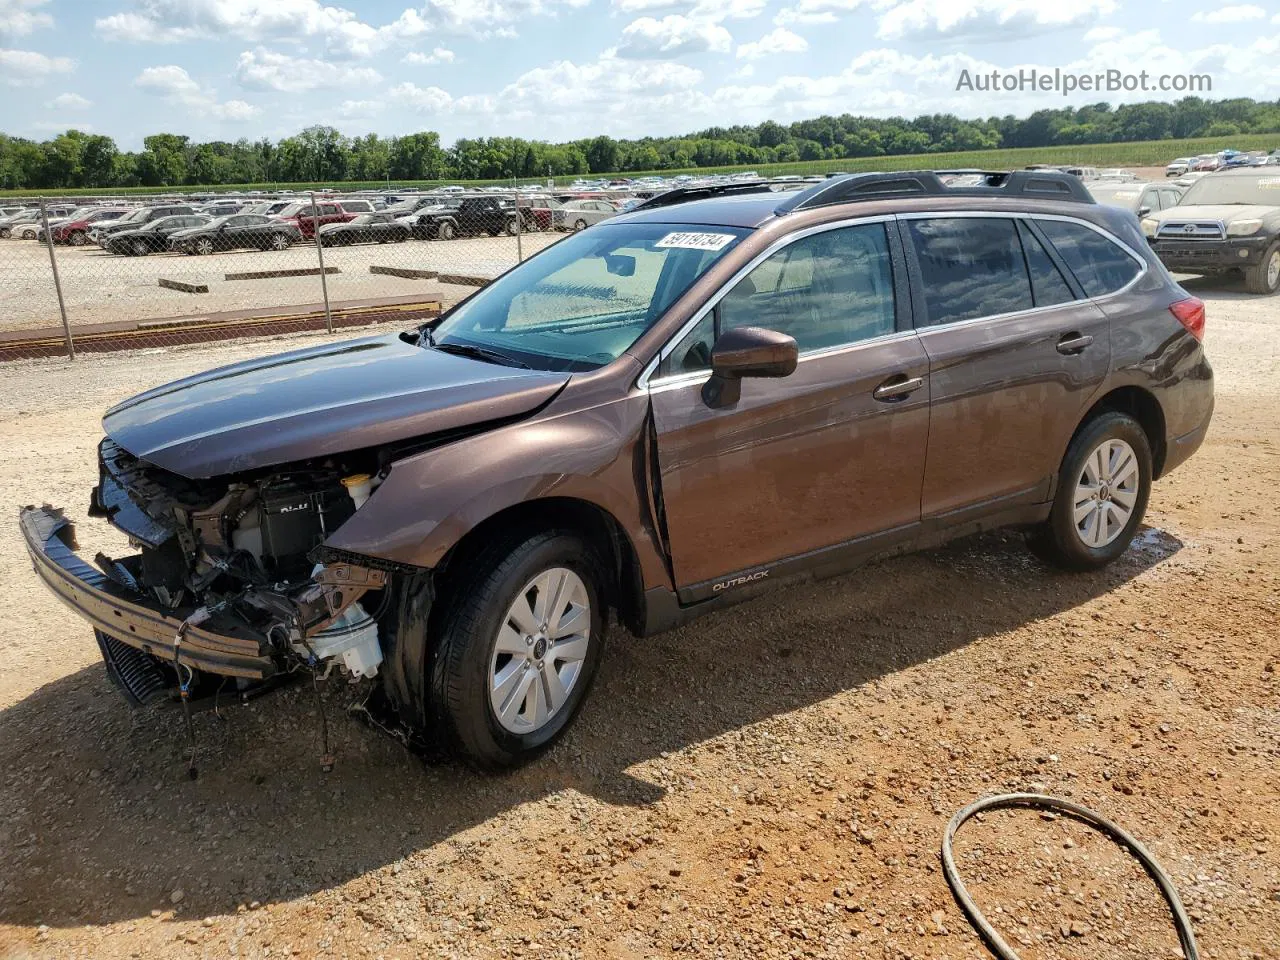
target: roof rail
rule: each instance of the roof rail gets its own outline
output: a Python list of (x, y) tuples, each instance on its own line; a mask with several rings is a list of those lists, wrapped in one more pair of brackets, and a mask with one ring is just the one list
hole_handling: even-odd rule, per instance
[[(1065, 200), (1083, 203), (1095, 203), (1079, 178), (1066, 173), (1039, 171), (932, 171), (919, 170), (895, 172), (854, 174), (830, 180), (788, 197), (775, 209), (778, 216), (795, 211), (846, 203), (896, 197), (923, 196), (947, 196), (1018, 197)], [(985, 182), (979, 186), (949, 187), (939, 176), (959, 174), (981, 175)]]
[(632, 212), (644, 209), (650, 209), (718, 196), (767, 192), (774, 192), (770, 181), (758, 180), (675, 188), (656, 195), (635, 206)]

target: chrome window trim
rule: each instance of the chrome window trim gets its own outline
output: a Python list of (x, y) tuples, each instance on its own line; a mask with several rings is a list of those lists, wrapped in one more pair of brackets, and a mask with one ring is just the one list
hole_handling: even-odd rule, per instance
[[(644, 389), (649, 387), (651, 378), (661, 361), (671, 354), (684, 338), (736, 285), (744, 277), (776, 252), (802, 239), (836, 229), (867, 224), (892, 222), (895, 218), (893, 214), (856, 217), (815, 225), (777, 239), (743, 266), (716, 291), (707, 300), (663, 346), (645, 367), (636, 383), (637, 388)], [(695, 377), (704, 379), (710, 375), (708, 371), (699, 371), (692, 373), (669, 374), (655, 382), (664, 385), (677, 379), (692, 382)], [(862, 340), (832, 348), (822, 348), (827, 351), (870, 341)], [(818, 351), (810, 351), (801, 355), (802, 359)], [(894, 331), (895, 335), (905, 331)]]
[(1138, 272), (1130, 282), (1114, 291), (1097, 297), (1089, 297), (1023, 310), (982, 316), (956, 322), (922, 327), (801, 354), (801, 361), (817, 355), (827, 355), (867, 344), (907, 335), (921, 335), (986, 322), (1022, 317), (1085, 302), (1104, 302), (1127, 292), (1151, 271), (1147, 261), (1126, 242), (1109, 231), (1089, 221), (1069, 215), (1021, 211), (975, 210), (944, 211), (934, 210), (851, 218), (817, 225), (778, 239), (740, 269), (671, 337), (645, 367), (636, 382), (637, 389), (649, 389), (682, 386), (709, 377), (709, 370), (675, 374), (652, 380), (658, 366), (741, 278), (774, 253), (800, 239), (829, 230), (862, 224), (920, 219), (961, 218), (992, 218), (1063, 221), (1086, 227), (1116, 245), (1130, 256), (1139, 266)]

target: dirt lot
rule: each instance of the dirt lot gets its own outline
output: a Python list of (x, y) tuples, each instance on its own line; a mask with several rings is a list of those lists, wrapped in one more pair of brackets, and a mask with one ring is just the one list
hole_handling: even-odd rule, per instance
[[(322, 302), (319, 276), (226, 281), (224, 274), (318, 267), (316, 245), (305, 242), (282, 252), (232, 251), (204, 257), (165, 253), (139, 257), (116, 256), (93, 246), (56, 248), (64, 299), (73, 324), (163, 318), (199, 313), (282, 307)], [(466, 289), (425, 281), (369, 273), (371, 264), (493, 277), (517, 263), (517, 240), (506, 236), (448, 241), (409, 241), (397, 244), (365, 244), (324, 250), (326, 266), (340, 270), (327, 278), (331, 302), (420, 295), (425, 299), (455, 300)], [(0, 240), (0, 331), (58, 326), (61, 321), (46, 247), (33, 241)], [(567, 234), (539, 233), (522, 237), (519, 244), (525, 257)], [(160, 277), (209, 286), (209, 293), (195, 295), (158, 286)]]
[[(1030, 558), (1016, 535), (990, 535), (759, 600), (643, 643), (615, 633), (596, 688), (574, 732), (540, 763), (508, 777), (485, 778), (448, 764), (425, 764), (376, 731), (339, 715), (360, 691), (335, 684), (325, 692), (339, 763), (331, 774), (320, 772), (317, 714), (306, 686), (196, 719), (202, 777), (185, 779), (180, 714), (131, 713), (108, 683), (87, 628), (40, 588), (24, 557), (12, 517), (0, 533), (0, 957), (658, 957), (985, 957), (984, 951), (949, 897), (936, 856), (942, 829), (953, 810), (984, 792), (1040, 788), (1090, 805), (1130, 828), (1169, 869), (1182, 893), (1206, 958), (1280, 958), (1280, 698), (1277, 584), (1280, 571), (1280, 318), (1276, 303), (1190, 282), (1210, 303), (1208, 347), (1217, 371), (1218, 413), (1204, 450), (1156, 488), (1141, 543), (1110, 571), (1081, 577), (1052, 574)], [(1156, 895), (1134, 863), (1082, 827), (1025, 812), (994, 814), (967, 827), (957, 850), (972, 892), (1027, 959), (1176, 958), (1178, 946)], [(83, 518), (102, 406), (129, 393), (215, 363), (281, 348), (277, 342), (13, 365), (0, 371), (0, 476), (10, 505), (51, 500)]]

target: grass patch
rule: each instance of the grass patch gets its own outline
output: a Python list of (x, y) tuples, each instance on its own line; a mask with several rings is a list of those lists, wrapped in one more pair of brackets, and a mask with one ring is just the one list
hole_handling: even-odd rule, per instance
[[(1175, 157), (1217, 152), (1229, 148), (1244, 150), (1270, 150), (1280, 146), (1280, 134), (1253, 134), (1222, 137), (918, 154), (815, 161), (628, 172), (617, 176), (633, 177), (659, 175), (735, 173), (753, 169), (763, 176), (823, 174), (839, 171), (856, 172), (954, 168), (1017, 169), (1032, 163), (1069, 164), (1102, 167), (1163, 166)], [(389, 185), (386, 180), (300, 183), (256, 183), (209, 186), (86, 188), (59, 190), (20, 190), (0, 191), (0, 196), (26, 197), (115, 196), (278, 190), (310, 191), (384, 189)], [(499, 180), (460, 180), (392, 181), (392, 189), (413, 186), (425, 188), (450, 183), (474, 186), (510, 186), (511, 179)], [(555, 177), (557, 184), (569, 184), (583, 174)], [(523, 182), (544, 182), (539, 178), (522, 178)]]

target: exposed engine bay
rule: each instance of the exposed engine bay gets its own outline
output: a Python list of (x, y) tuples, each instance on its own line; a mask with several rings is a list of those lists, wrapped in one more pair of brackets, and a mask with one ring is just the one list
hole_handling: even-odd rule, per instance
[[(354, 678), (374, 677), (382, 661), (376, 616), (360, 601), (368, 595), (375, 604), (383, 601), (388, 572), (345, 563), (318, 564), (312, 556), (316, 547), (366, 500), (377, 483), (377, 465), (329, 460), (206, 480), (191, 480), (163, 470), (130, 454), (108, 437), (99, 445), (100, 481), (93, 493), (90, 514), (107, 518), (141, 552), (125, 558), (95, 557), (100, 570), (115, 584), (146, 596), (183, 618), (183, 628), (203, 624), (216, 616), (221, 623), (232, 622), (266, 638), (272, 658), (284, 672), (301, 665), (325, 671), (337, 664)], [(178, 679), (198, 682), (197, 671), (178, 671)]]

